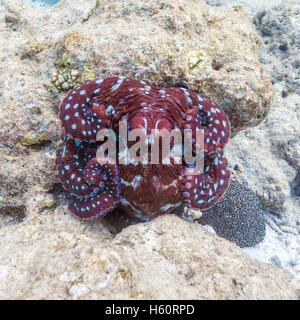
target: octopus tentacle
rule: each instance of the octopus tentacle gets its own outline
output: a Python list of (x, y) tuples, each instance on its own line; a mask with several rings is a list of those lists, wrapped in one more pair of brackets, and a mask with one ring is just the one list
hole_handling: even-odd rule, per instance
[(227, 167), (227, 160), (220, 151), (213, 156), (207, 155), (204, 160), (204, 168), (203, 173), (197, 175), (194, 167), (189, 168), (187, 167), (182, 178), (182, 193), (185, 205), (193, 208), (205, 210), (213, 206), (225, 193), (229, 185), (230, 171)]
[(193, 92), (191, 92), (191, 95), (196, 95), (199, 103), (190, 107), (187, 111), (184, 117), (185, 121), (184, 128), (187, 129), (194, 129), (192, 138), (193, 140), (194, 150), (195, 152), (196, 134), (196, 129), (204, 129), (203, 145), (203, 149), (204, 153), (213, 154), (217, 151), (223, 149), (228, 141), (231, 133), (230, 127), (230, 123), (226, 115), (219, 107), (217, 103), (212, 102), (197, 95)]
[[(230, 123), (225, 113), (221, 110), (217, 104), (199, 96), (196, 93), (186, 90), (190, 107), (188, 108), (184, 118), (185, 122), (184, 129), (193, 129), (191, 139), (192, 137), (193, 152), (197, 152), (196, 146), (200, 147), (200, 152), (203, 152), (204, 164), (202, 173), (196, 173), (196, 168), (195, 164), (190, 167), (186, 165), (182, 180), (182, 193), (185, 205), (191, 207), (204, 210), (213, 206), (227, 190), (229, 183), (230, 172), (227, 168), (227, 159), (224, 158), (222, 150), (229, 139), (230, 135)], [(202, 141), (196, 141), (196, 130), (203, 130)]]
[(68, 208), (71, 212), (73, 214), (78, 217), (82, 219), (88, 219), (102, 217), (112, 210), (117, 207), (119, 200), (114, 196), (108, 191), (108, 190), (94, 197), (86, 198), (76, 198), (69, 204)]
[(118, 165), (109, 163), (103, 164), (99, 164), (96, 155), (96, 144), (94, 148), (89, 144), (77, 142), (67, 137), (66, 139), (62, 154), (58, 157), (56, 161), (58, 165), (59, 173), (59, 178), (64, 188), (76, 196), (69, 206), (70, 211), (75, 215), (80, 217), (86, 219), (103, 215), (116, 207), (121, 191), (119, 172)]
[(118, 165), (108, 162), (105, 164), (100, 164), (96, 158), (92, 158), (88, 163), (85, 169), (84, 175), (86, 180), (98, 186), (99, 189), (90, 197), (84, 198), (77, 198), (72, 201), (69, 206), (70, 211), (75, 215), (83, 219), (88, 219), (103, 216), (112, 210), (118, 205), (121, 192), (121, 188)]
[(111, 105), (103, 103), (101, 96), (101, 91), (107, 92), (107, 87), (109, 87), (116, 77), (110, 77), (112, 78), (100, 79), (93, 81), (88, 81), (74, 90), (69, 91), (67, 96), (64, 99), (61, 105), (59, 116), (64, 131), (64, 135), (68, 136), (79, 141), (90, 142), (95, 142), (97, 133), (101, 129), (110, 127), (112, 118), (113, 118), (115, 111)]
[(92, 195), (99, 187), (95, 185), (86, 180), (84, 171), (87, 164), (91, 159), (95, 157), (97, 151), (87, 147), (86, 143), (77, 142), (67, 137), (65, 141), (61, 155), (57, 156), (56, 162), (58, 165), (59, 175), (59, 179), (61, 182), (63, 187), (72, 194), (81, 197), (87, 197)]

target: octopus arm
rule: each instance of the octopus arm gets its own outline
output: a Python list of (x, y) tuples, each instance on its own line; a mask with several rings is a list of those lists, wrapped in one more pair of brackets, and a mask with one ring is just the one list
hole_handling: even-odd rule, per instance
[(100, 79), (93, 81), (88, 81), (74, 90), (69, 91), (61, 104), (59, 116), (64, 133), (71, 138), (77, 140), (91, 143), (96, 141), (97, 133), (100, 129), (109, 128), (111, 124), (111, 120), (116, 112), (114, 107), (106, 101), (110, 91), (111, 91), (112, 83), (118, 79), (117, 77), (111, 77), (104, 79)]
[(229, 185), (230, 172), (227, 166), (227, 160), (221, 152), (213, 156), (206, 156), (204, 162), (204, 169), (202, 173), (194, 175), (194, 168), (186, 168), (185, 173), (182, 179), (182, 193), (184, 201), (183, 201), (186, 206), (202, 210), (208, 209), (214, 205), (225, 193)]
[[(193, 150), (196, 151), (196, 143), (199, 143), (196, 138), (196, 130), (202, 130), (202, 141), (200, 141), (201, 145), (203, 149), (204, 153), (212, 154), (223, 149), (228, 141), (231, 133), (230, 123), (225, 113), (219, 108), (218, 104), (215, 103), (203, 98), (198, 98), (200, 99), (198, 105), (194, 105), (187, 109), (184, 118), (184, 129), (193, 129), (192, 136), (193, 146)], [(192, 92), (191, 95), (192, 97), (192, 94), (198, 96)]]
[(70, 203), (68, 207), (71, 212), (76, 216), (82, 219), (88, 219), (102, 217), (112, 210), (117, 207), (118, 203), (118, 198), (108, 190), (94, 197), (86, 198), (76, 198)]
[(85, 180), (97, 185), (99, 189), (97, 191), (93, 196), (86, 198), (77, 198), (72, 201), (69, 206), (70, 211), (76, 216), (85, 219), (95, 218), (104, 216), (118, 206), (121, 190), (121, 189), (118, 165), (107, 162), (106, 164), (100, 164), (96, 158), (92, 158), (88, 163), (85, 169)]
[(90, 159), (92, 159), (95, 155), (96, 151), (88, 149), (84, 143), (79, 143), (67, 137), (64, 144), (63, 149), (61, 154), (57, 157), (56, 162), (58, 166), (59, 175), (59, 179), (61, 182), (63, 187), (74, 195), (81, 197), (87, 197), (92, 195), (98, 188), (98, 186), (91, 183), (85, 179), (85, 168)]

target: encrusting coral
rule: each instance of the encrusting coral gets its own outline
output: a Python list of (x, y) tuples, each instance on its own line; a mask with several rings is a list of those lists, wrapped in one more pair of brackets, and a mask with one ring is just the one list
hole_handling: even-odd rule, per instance
[(51, 73), (51, 79), (50, 81), (53, 85), (59, 92), (63, 91), (66, 92), (71, 89), (75, 88), (75, 86), (81, 84), (83, 81), (83, 75), (79, 69), (72, 66), (70, 62), (69, 63), (69, 58), (67, 54), (65, 53), (62, 58), (62, 63), (58, 66), (56, 70)]

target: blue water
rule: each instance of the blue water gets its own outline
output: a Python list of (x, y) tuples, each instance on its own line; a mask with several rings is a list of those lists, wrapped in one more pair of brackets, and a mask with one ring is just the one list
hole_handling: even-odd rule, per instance
[(31, 4), (33, 6), (42, 6), (40, 5), (48, 6), (52, 6), (58, 3), (61, 0), (32, 0), (28, 1), (29, 0), (23, 2), (25, 2)]

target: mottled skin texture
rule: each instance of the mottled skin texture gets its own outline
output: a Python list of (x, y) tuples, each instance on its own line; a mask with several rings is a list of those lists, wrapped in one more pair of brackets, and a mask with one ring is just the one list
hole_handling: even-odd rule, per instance
[[(83, 219), (105, 217), (120, 227), (142, 221), (147, 221), (160, 214), (171, 212), (181, 205), (204, 210), (213, 206), (225, 192), (229, 184), (230, 172), (227, 168), (227, 161), (223, 156), (223, 149), (230, 136), (230, 124), (227, 117), (217, 104), (185, 88), (159, 88), (134, 79), (119, 77), (109, 77), (86, 82), (76, 89), (68, 92), (60, 107), (60, 118), (63, 131), (63, 150), (57, 158), (60, 179), (64, 188), (75, 197), (68, 207), (73, 214)], [(116, 162), (109, 161), (106, 165), (99, 164), (96, 154), (97, 149), (103, 142), (97, 141), (96, 136), (100, 129), (112, 129), (119, 138), (119, 120), (128, 122), (128, 134), (134, 129), (142, 129), (149, 135), (152, 129), (180, 130), (183, 135), (183, 129), (193, 129), (193, 134), (188, 138), (192, 141), (193, 153), (197, 150), (195, 128), (204, 129), (204, 170), (196, 175), (191, 175), (195, 168), (186, 164), (183, 159), (182, 164), (163, 164), (161, 157), (159, 164), (120, 164), (118, 153)], [(128, 148), (134, 146), (136, 142), (126, 142)], [(174, 140), (171, 140), (171, 148), (175, 147)], [(150, 160), (150, 144), (148, 147)]]

